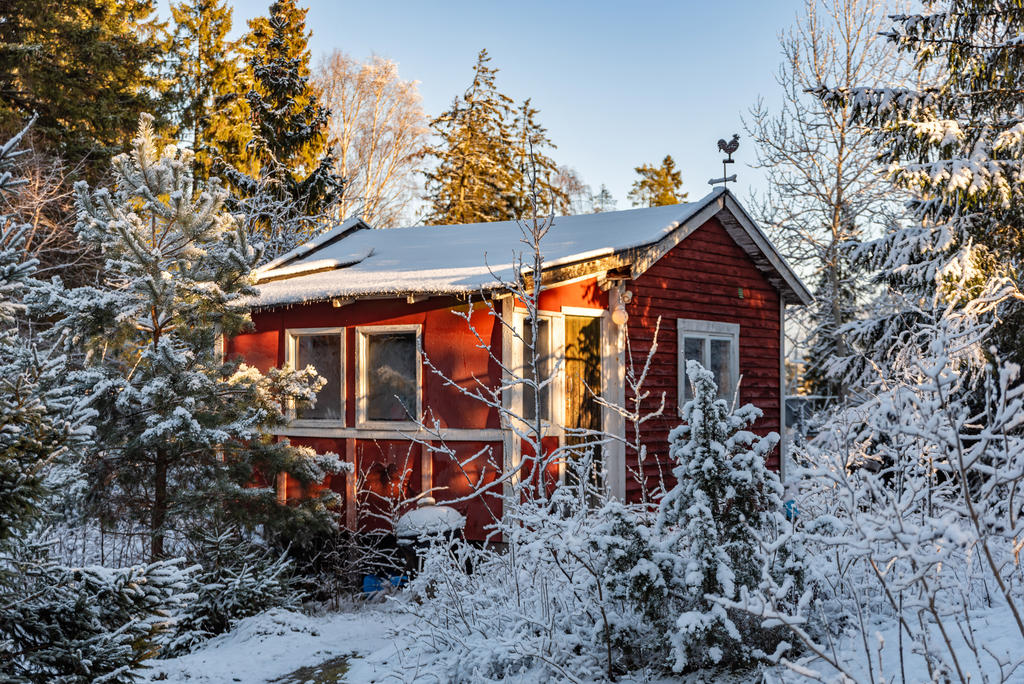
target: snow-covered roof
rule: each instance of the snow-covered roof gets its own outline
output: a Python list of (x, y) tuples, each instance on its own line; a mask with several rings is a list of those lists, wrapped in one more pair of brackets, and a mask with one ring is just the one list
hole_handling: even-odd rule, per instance
[[(516, 258), (524, 254), (529, 261), (531, 248), (523, 242), (521, 227), (514, 221), (453, 225), (423, 226), (375, 230), (354, 218), (257, 270), (259, 294), (252, 303), (259, 308), (344, 298), (373, 296), (431, 294), (461, 294), (499, 288), (501, 281), (513, 277)], [(658, 245), (692, 222), (693, 230), (724, 207), (724, 199), (733, 197), (726, 190), (718, 189), (696, 202), (675, 205), (555, 218), (542, 246), (545, 270)], [(778, 256), (779, 260), (798, 285), (797, 298), (807, 291)]]

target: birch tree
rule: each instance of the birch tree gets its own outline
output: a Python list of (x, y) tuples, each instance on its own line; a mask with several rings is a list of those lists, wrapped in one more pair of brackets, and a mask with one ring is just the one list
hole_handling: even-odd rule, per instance
[(372, 226), (380, 228), (393, 227), (399, 224), (416, 198), (417, 182), (429, 136), (428, 119), (423, 111), (416, 81), (401, 80), (396, 62), (376, 56), (365, 62), (359, 62), (343, 52), (336, 50), (320, 61), (313, 80), (321, 95), (321, 101), (330, 113), (328, 132), (329, 147), (335, 151), (335, 174), (347, 180), (346, 189), (336, 208), (338, 220), (358, 214)]
[(851, 121), (849, 104), (830, 108), (808, 91), (827, 86), (846, 88), (858, 83), (898, 81), (905, 65), (879, 32), (887, 25), (888, 4), (882, 0), (805, 0), (804, 14), (779, 39), (783, 60), (776, 77), (783, 100), (777, 109), (769, 108), (762, 99), (753, 107), (744, 123), (747, 135), (757, 143), (757, 167), (765, 170), (769, 191), (752, 199), (752, 207), (788, 260), (816, 285), (816, 303), (806, 310), (796, 329), (789, 331), (796, 346), (807, 354), (806, 391), (833, 396), (844, 394), (845, 386), (825, 378), (822, 362), (832, 355), (849, 353), (839, 328), (854, 318), (864, 295), (864, 275), (855, 262), (853, 251), (866, 235), (877, 233), (900, 213), (897, 195), (876, 161), (876, 150), (867, 131)]

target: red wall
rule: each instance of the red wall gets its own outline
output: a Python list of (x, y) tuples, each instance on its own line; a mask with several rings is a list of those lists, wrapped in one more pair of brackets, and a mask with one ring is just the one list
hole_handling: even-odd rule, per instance
[[(356, 326), (420, 324), (424, 355), (448, 378), (468, 390), (478, 382), (495, 387), (500, 380), (500, 368), (479, 345), (464, 319), (452, 314), (452, 309), (466, 304), (452, 298), (438, 297), (409, 305), (404, 299), (359, 301), (336, 309), (328, 302), (256, 311), (252, 314), (254, 330), (227, 341), (226, 354), (239, 357), (262, 370), (285, 365), (287, 328), (346, 327), (346, 426), (355, 428), (356, 382)], [(387, 523), (379, 516), (389, 515), (389, 500), (410, 498), (422, 492), (420, 446), (403, 440), (355, 439), (356, 463), (359, 481), (359, 526), (363, 529), (378, 529)], [(503, 442), (452, 442), (461, 465), (457, 465), (445, 454), (432, 455), (433, 487), (448, 487), (433, 494), (440, 502), (454, 500), (453, 506), (468, 517), (467, 539), (485, 539), (485, 526), (501, 513), (500, 490), (467, 500), (472, 491), (496, 479), (503, 456)], [(438, 419), (442, 427), (473, 429), (498, 429), (498, 412), (466, 396), (425, 366), (423, 370), (423, 408)], [(541, 296), (541, 309), (558, 311), (563, 306), (606, 308), (607, 298), (593, 279), (545, 290)], [(500, 356), (502, 347), (501, 330), (485, 306), (477, 304), (472, 321), (482, 339)], [(312, 446), (321, 452), (332, 451), (345, 458), (347, 438), (291, 437), (294, 443)], [(345, 498), (345, 479), (339, 475), (326, 484)], [(288, 498), (304, 495), (293, 481), (288, 487)]]
[[(649, 350), (658, 316), (662, 317), (657, 349), (646, 387), (652, 392), (646, 409), (655, 410), (664, 391), (666, 404), (663, 416), (647, 423), (644, 437), (649, 487), (657, 484), (659, 467), (666, 478), (671, 474), (667, 440), (669, 431), (679, 424), (677, 401), (677, 318), (686, 318), (740, 324), (739, 368), (741, 375), (740, 402), (754, 404), (764, 412), (764, 418), (753, 427), (760, 434), (779, 429), (780, 381), (779, 294), (715, 218), (695, 231), (638, 278), (626, 286), (634, 295), (626, 310), (629, 314), (628, 329), (634, 364), (641, 369)], [(627, 456), (627, 496), (635, 500), (640, 494), (640, 484), (628, 471), (637, 467), (636, 453), (629, 449)], [(778, 468), (777, 450), (768, 464)], [(738, 288), (743, 288), (743, 298), (739, 297)]]

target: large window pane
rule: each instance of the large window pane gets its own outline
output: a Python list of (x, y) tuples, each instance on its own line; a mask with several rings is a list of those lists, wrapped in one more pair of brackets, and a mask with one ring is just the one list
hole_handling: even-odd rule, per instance
[(702, 365), (706, 365), (705, 354), (705, 347), (706, 339), (699, 337), (685, 337), (683, 343), (684, 397), (685, 401), (689, 401), (693, 399), (693, 389), (686, 372), (687, 362), (691, 360), (696, 361)]
[(731, 340), (714, 339), (710, 341), (710, 368), (717, 384), (720, 398), (731, 399), (734, 391), (734, 384), (732, 364), (732, 344)]
[[(540, 318), (537, 327), (537, 362), (535, 366), (531, 363), (532, 359), (529, 348), (532, 343), (534, 326), (533, 321), (528, 319), (524, 324), (523, 377), (538, 384), (550, 378), (552, 365), (551, 354), (551, 319)], [(530, 421), (535, 420), (537, 403), (534, 386), (523, 384), (523, 419)], [(542, 388), (539, 401), (541, 416), (543, 420), (550, 420), (550, 405), (551, 383)]]
[(296, 368), (302, 369), (309, 365), (313, 366), (326, 383), (317, 395), (316, 404), (311, 407), (297, 409), (296, 417), (300, 419), (342, 420), (341, 386), (342, 370), (341, 336), (335, 333), (320, 335), (300, 335), (296, 341)]
[(407, 421), (417, 418), (417, 355), (416, 334), (411, 332), (369, 334), (366, 339), (365, 400), (366, 404), (366, 419), (372, 421)]

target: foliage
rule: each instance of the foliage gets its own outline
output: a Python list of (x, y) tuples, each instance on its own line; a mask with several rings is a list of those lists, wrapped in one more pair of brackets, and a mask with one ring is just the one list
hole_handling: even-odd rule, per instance
[(123, 141), (142, 111), (162, 111), (160, 96), (164, 87), (153, 66), (159, 63), (163, 47), (163, 25), (155, 19), (153, 0), (84, 0), (72, 3), (44, 3), (33, 0), (8, 0), (4, 5), (0, 34), (0, 134), (10, 135), (19, 130), (29, 116), (36, 115), (35, 134), (53, 151), (75, 165), (88, 157), (89, 171), (103, 170), (111, 156), (122, 149)]
[(776, 76), (782, 95), (780, 106), (771, 110), (760, 100), (750, 111), (744, 128), (756, 144), (757, 168), (763, 169), (768, 181), (766, 193), (752, 197), (751, 207), (789, 263), (814, 285), (815, 301), (810, 307), (789, 313), (791, 343), (806, 360), (806, 373), (791, 390), (843, 400), (850, 388), (840, 380), (828, 376), (828, 362), (835, 356), (849, 356), (850, 349), (840, 328), (863, 315), (870, 294), (868, 265), (856, 256), (859, 245), (897, 223), (903, 213), (899, 194), (880, 169), (870, 131), (850, 120), (851, 104), (828, 107), (809, 91), (824, 87), (848, 88), (860, 83), (898, 82), (905, 75), (906, 63), (879, 32), (886, 27), (890, 4), (876, 0), (805, 0), (803, 13), (794, 26), (779, 36), (783, 61)]
[(171, 86), (166, 96), (173, 104), (175, 119), (180, 138), (189, 142), (195, 154), (194, 173), (199, 180), (209, 177), (214, 157), (218, 155), (237, 161), (247, 139), (239, 135), (241, 129), (248, 130), (246, 103), (239, 95), (249, 90), (244, 71), (238, 63), (237, 42), (229, 39), (232, 23), (232, 10), (225, 0), (183, 0), (169, 6), (175, 25), (171, 46), (172, 59)]
[(498, 91), (495, 82), (497, 69), (489, 66), (490, 58), (486, 50), (480, 50), (474, 70), (474, 81), (461, 97), (457, 97), (450, 108), (429, 124), (440, 142), (428, 151), (439, 162), (435, 168), (426, 172), (426, 198), (430, 205), (430, 223), (438, 224), (498, 221), (529, 217), (535, 210), (549, 216), (569, 200), (557, 180), (558, 166), (544, 151), (554, 147), (537, 118), (538, 112), (527, 98), (513, 114), (512, 99)]
[[(808, 590), (786, 609), (775, 601), (783, 587), (766, 573), (760, 590), (733, 604), (785, 628), (809, 652), (805, 660), (786, 656), (783, 661), (799, 671), (835, 672), (846, 680), (890, 681), (899, 676), (936, 681), (1011, 681), (1018, 678), (1024, 637), (1024, 594), (1018, 562), (1022, 524), (1018, 502), (1024, 482), (1024, 441), (1020, 435), (1024, 405), (1018, 367), (1012, 364), (993, 366), (980, 388), (973, 388), (973, 356), (979, 356), (987, 328), (953, 311), (934, 325), (921, 325), (917, 332), (925, 343), (913, 347), (870, 386), (871, 400), (832, 416), (825, 431), (803, 451), (797, 499), (806, 554), (818, 560), (810, 566)], [(1000, 641), (989, 643), (972, 622), (981, 610), (997, 613)], [(872, 634), (882, 620), (895, 624), (899, 642), (877, 640)], [(905, 664), (912, 653), (924, 658), (918, 677)], [(859, 653), (833, 646), (845, 636)]]
[(666, 155), (659, 167), (645, 164), (635, 168), (635, 172), (641, 177), (634, 182), (628, 197), (635, 206), (650, 207), (677, 204), (685, 200), (688, 194), (680, 191), (682, 183), (681, 173), (677, 168), (671, 155)]
[(114, 570), (101, 567), (68, 568), (46, 561), (45, 549), (21, 548), (3, 559), (13, 572), (14, 578), (0, 585), (0, 670), (3, 681), (43, 683), (60, 682), (85, 684), (94, 682), (127, 683), (136, 681), (143, 662), (158, 651), (158, 638), (167, 627), (171, 610), (186, 598), (187, 573), (182, 571), (177, 561), (161, 561), (147, 565)]
[[(921, 13), (895, 15), (888, 39), (912, 60), (928, 85), (917, 87), (821, 87), (815, 92), (832, 108), (847, 107), (852, 119), (870, 131), (881, 162), (887, 164), (892, 182), (912, 196), (908, 205), (915, 223), (895, 228), (864, 248), (864, 256), (879, 272), (879, 285), (886, 295), (869, 319), (849, 325), (849, 333), (856, 343), (853, 354), (835, 364), (835, 372), (855, 379), (895, 363), (893, 339), (916, 345), (928, 342), (914, 333), (920, 324), (935, 325), (944, 309), (951, 307), (982, 316), (993, 326), (988, 338), (1010, 362), (1024, 362), (1020, 281), (1024, 193), (1020, 175), (1024, 143), (1020, 113), (1023, 74), (1018, 38), (1024, 24), (1024, 7), (1019, 1), (993, 3), (976, 0), (926, 1)], [(923, 315), (916, 305), (923, 299), (935, 305)]]
[[(13, 216), (0, 214), (0, 493), (0, 543), (25, 531), (37, 515), (37, 508), (43, 493), (44, 467), (63, 456), (65, 451), (86, 441), (88, 432), (84, 425), (87, 413), (81, 409), (73, 394), (60, 384), (64, 367), (64, 358), (38, 350), (23, 337), (18, 328), (27, 313), (23, 298), (42, 284), (33, 278), (37, 262), (26, 255), (24, 236), (28, 228)], [(18, 192), (24, 183), (13, 175), (16, 159), (21, 153), (17, 148), (28, 128), (0, 147), (0, 196), (7, 197)]]
[(230, 630), (239, 620), (276, 607), (292, 609), (297, 608), (300, 596), (294, 591), (290, 575), (292, 568), (286, 554), (277, 553), (243, 536), (238, 528), (226, 527), (221, 530), (198, 529), (193, 554), (200, 566), (189, 578), (188, 591), (195, 596), (174, 614), (174, 632), (166, 636), (162, 655), (170, 657), (188, 652), (207, 639)]
[(52, 334), (61, 336), (69, 350), (82, 354), (82, 367), (70, 375), (70, 382), (96, 412), (97, 443), (82, 466), (88, 485), (84, 503), (88, 512), (103, 519), (141, 523), (150, 539), (153, 560), (164, 556), (166, 536), (223, 516), (274, 529), (298, 518), (312, 529), (330, 523), (331, 492), (311, 496), (295, 508), (277, 505), (275, 478), (283, 472), (304, 484), (318, 483), (341, 466), (334, 454), (322, 455), (268, 437), (266, 430), (285, 423), (282, 402), (311, 400), (321, 383), (309, 369), (299, 372), (272, 370), (267, 376), (237, 361), (221, 359), (221, 338), (241, 331), (249, 322), (244, 298), (252, 293), (249, 274), (260, 253), (249, 245), (240, 224), (223, 209), (229, 195), (214, 177), (202, 192), (195, 190), (190, 152), (169, 146), (158, 154), (150, 117), (142, 117), (132, 155), (114, 158), (115, 190), (90, 191), (84, 183), (77, 185), (80, 237), (103, 251), (108, 260), (101, 286), (54, 291), (41, 304), (60, 316)]
[(429, 126), (440, 142), (429, 151), (438, 162), (437, 167), (425, 173), (427, 198), (430, 205), (430, 222), (436, 224), (483, 222), (511, 219), (515, 212), (514, 188), (515, 180), (511, 149), (512, 135), (508, 125), (512, 100), (497, 90), (495, 83), (497, 69), (489, 66), (490, 58), (485, 49), (478, 54), (472, 83), (462, 96), (455, 98), (450, 108), (433, 120)]
[[(32, 277), (37, 263), (26, 255), (24, 238), (27, 228), (11, 216), (0, 216), (0, 497), (0, 680), (15, 682), (133, 682), (138, 664), (154, 651), (154, 637), (163, 629), (169, 607), (180, 598), (183, 574), (175, 561), (114, 571), (99, 567), (66, 568), (48, 559), (48, 549), (29, 542), (49, 493), (44, 485), (47, 471), (65, 462), (90, 443), (87, 422), (91, 416), (73, 389), (64, 383), (66, 358), (40, 349), (18, 328), (26, 319), (24, 299), (44, 286)], [(24, 131), (0, 148), (0, 196), (16, 193), (23, 184), (11, 172)]]
[(336, 49), (321, 61), (315, 75), (315, 82), (325, 106), (330, 111), (329, 144), (336, 154), (335, 173), (346, 180), (345, 192), (335, 208), (335, 218), (339, 221), (357, 214), (375, 228), (395, 227), (404, 219), (415, 197), (417, 175), (421, 170), (429, 133), (416, 82), (400, 80), (397, 63), (380, 57), (361, 63)]
[[(512, 125), (513, 133), (512, 159), (515, 196), (514, 217), (519, 218), (531, 216), (535, 210), (546, 215), (554, 213), (568, 202), (568, 197), (558, 184), (559, 166), (543, 152), (556, 147), (547, 136), (547, 132), (537, 119), (539, 111), (531, 105), (531, 99), (525, 99), (518, 108)], [(539, 205), (534, 207), (535, 200)]]
[(713, 597), (732, 598), (744, 587), (752, 588), (758, 585), (760, 565), (758, 540), (777, 524), (776, 517), (782, 509), (781, 490), (777, 475), (766, 468), (766, 458), (779, 442), (776, 433), (761, 438), (746, 430), (762, 413), (750, 404), (730, 412), (726, 401), (718, 398), (713, 374), (692, 360), (687, 363), (687, 373), (695, 398), (683, 405), (682, 424), (670, 434), (670, 456), (676, 465), (672, 470), (676, 485), (660, 500), (655, 532), (662, 537), (663, 550), (675, 560), (670, 576), (682, 593), (684, 609), (676, 620), (671, 634), (673, 669), (747, 664), (755, 658), (757, 648), (763, 645), (751, 620), (738, 623)]
[(235, 166), (222, 156), (215, 166), (240, 196), (239, 206), (245, 215), (249, 234), (264, 239), (268, 258), (288, 251), (322, 229), (321, 220), (341, 197), (343, 180), (335, 175), (333, 154), (326, 150), (328, 115), (310, 81), (308, 39), (305, 23), (306, 10), (299, 8), (294, 0), (279, 0), (271, 5), (269, 17), (258, 17), (250, 21), (250, 30), (243, 39), (253, 86), (246, 96), (250, 118), (251, 136), (243, 166)]

